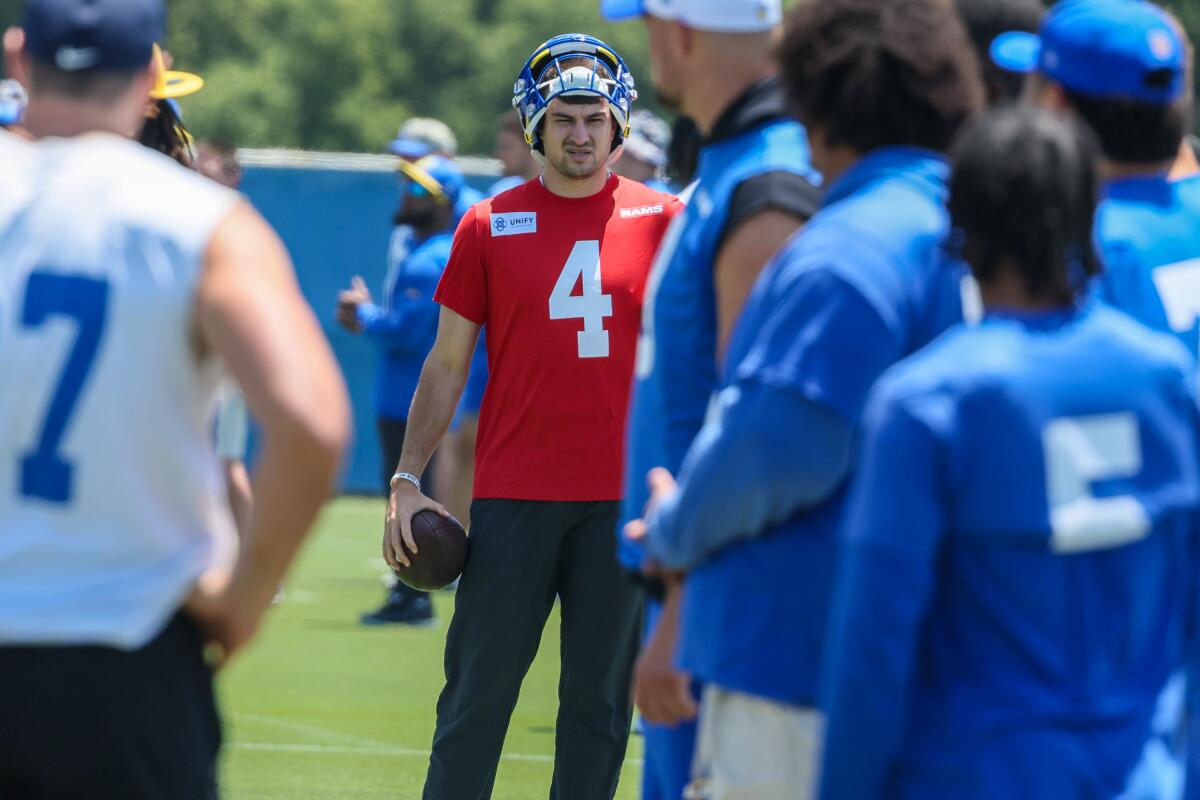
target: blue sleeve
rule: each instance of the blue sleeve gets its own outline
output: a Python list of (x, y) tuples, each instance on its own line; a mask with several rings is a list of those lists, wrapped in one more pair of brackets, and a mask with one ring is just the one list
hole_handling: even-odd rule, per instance
[(797, 392), (748, 382), (724, 390), (719, 397), (719, 412), (699, 433), (684, 461), (678, 480), (679, 491), (665, 501), (650, 518), (646, 552), (671, 569), (689, 569), (733, 541), (753, 535), (791, 515), (798, 508), (816, 505), (840, 485), (850, 464), (853, 434), (849, 425), (833, 412), (808, 400)]
[(358, 319), (366, 335), (391, 351), (410, 351), (427, 350), (429, 345), (427, 333), (431, 328), (436, 331), (440, 307), (432, 298), (445, 263), (434, 257), (414, 254), (405, 265), (403, 281), (398, 280), (389, 311), (370, 303), (358, 308)]
[(731, 367), (735, 382), (721, 396), (720, 413), (712, 416), (693, 443), (678, 477), (679, 491), (648, 520), (647, 550), (671, 568), (688, 568), (736, 540), (756, 535), (800, 510), (818, 505), (841, 485), (851, 462), (852, 442), (866, 394), (878, 375), (899, 357), (901, 348), (892, 332), (863, 296), (847, 283), (823, 269), (804, 269), (792, 273), (776, 269), (757, 287), (739, 323), (731, 351), (747, 353)]
[[(799, 262), (794, 270), (782, 269), (769, 276), (769, 284), (756, 288), (735, 333), (735, 339), (751, 334), (738, 351), (731, 342), (731, 354), (745, 352), (731, 364), (734, 381), (749, 380), (796, 390), (812, 400), (832, 408), (846, 420), (856, 423), (861, 417), (869, 390), (881, 374), (904, 355), (908, 335), (890, 324), (856, 286), (827, 267), (806, 267)], [(904, 316), (898, 308), (890, 317)]]
[(935, 579), (935, 565), (942, 534), (941, 486), (937, 442), (930, 430), (896, 405), (885, 401), (872, 405), (861, 461), (842, 528), (842, 555), (826, 641), (822, 706), (826, 719), (820, 798), (832, 800), (887, 796), (887, 780), (903, 743), (920, 628)]

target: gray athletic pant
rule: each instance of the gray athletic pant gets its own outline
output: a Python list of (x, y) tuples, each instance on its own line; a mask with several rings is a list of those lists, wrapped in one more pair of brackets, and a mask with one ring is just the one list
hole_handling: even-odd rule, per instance
[(424, 800), (486, 800), (491, 794), (506, 732), (524, 676), (532, 662), (556, 595), (561, 598), (561, 669), (554, 773), (549, 795), (552, 800), (611, 799), (615, 793), (631, 725), (631, 675), (640, 635), (641, 593), (617, 562), (615, 536), (618, 502), (559, 502), (486, 499), (473, 502), (469, 558), (458, 588), (445, 648), (446, 685), (439, 699), (432, 755), (424, 789)]

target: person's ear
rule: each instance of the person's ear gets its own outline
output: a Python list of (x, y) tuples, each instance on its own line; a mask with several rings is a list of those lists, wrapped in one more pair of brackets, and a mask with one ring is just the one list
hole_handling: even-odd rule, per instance
[(23, 29), (19, 27), (11, 27), (4, 31), (2, 40), (3, 60), (6, 75), (15, 80), (28, 90), (29, 86), (29, 58), (24, 48), (25, 38)]
[(134, 83), (143, 97), (149, 98), (151, 92), (157, 84), (157, 80), (159, 75), (160, 66), (156, 59), (152, 58), (150, 62), (135, 75)]

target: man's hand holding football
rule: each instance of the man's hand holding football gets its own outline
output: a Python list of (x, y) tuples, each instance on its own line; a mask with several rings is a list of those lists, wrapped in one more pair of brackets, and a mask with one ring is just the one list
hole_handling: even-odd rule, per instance
[(441, 504), (426, 496), (410, 481), (398, 477), (393, 480), (385, 517), (385, 529), (383, 539), (383, 558), (395, 570), (412, 565), (405, 548), (415, 555), (418, 551), (412, 532), (411, 518), (422, 511), (431, 510), (446, 518), (452, 517), (447, 509)]

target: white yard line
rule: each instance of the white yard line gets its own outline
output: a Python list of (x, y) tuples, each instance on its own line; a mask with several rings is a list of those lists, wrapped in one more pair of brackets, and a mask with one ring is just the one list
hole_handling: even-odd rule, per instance
[[(380, 755), (422, 758), (429, 758), (429, 751), (396, 747), (388, 745), (380, 746), (345, 746), (310, 744), (292, 744), (249, 742), (235, 742), (226, 746), (230, 749), (263, 752), (350, 755)], [(553, 763), (553, 756), (542, 754), (503, 753), (501, 760), (540, 763)], [(626, 759), (625, 766), (642, 766), (642, 759)]]
[[(227, 747), (237, 750), (269, 752), (340, 754), (381, 755), (420, 758), (429, 758), (430, 751), (398, 747), (376, 739), (349, 734), (325, 728), (268, 715), (235, 712), (230, 715), (233, 719), (265, 724), (282, 730), (326, 740), (331, 744), (274, 743), (232, 741)], [(544, 763), (553, 763), (553, 755), (540, 754), (503, 753), (500, 759), (510, 761)], [(642, 766), (642, 759), (626, 759), (625, 764), (631, 766)]]
[(242, 720), (266, 724), (282, 730), (328, 740), (339, 741), (345, 744), (368, 748), (392, 748), (389, 743), (367, 737), (359, 736), (308, 724), (300, 723), (273, 716), (238, 712), (234, 712), (231, 716), (235, 721)]

